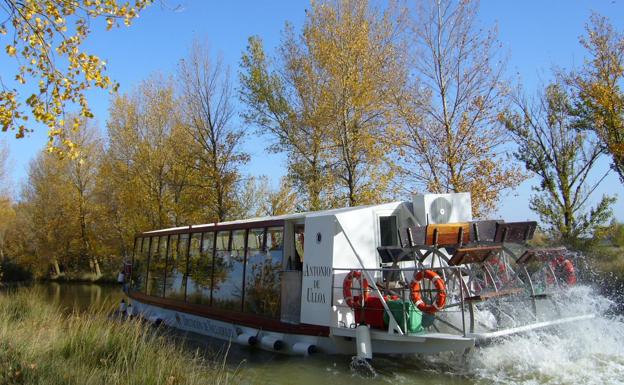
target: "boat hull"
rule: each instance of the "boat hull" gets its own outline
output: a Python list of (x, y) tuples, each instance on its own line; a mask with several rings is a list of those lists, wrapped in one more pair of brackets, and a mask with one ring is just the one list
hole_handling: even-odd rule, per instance
[[(255, 348), (291, 355), (305, 355), (313, 353), (351, 355), (356, 355), (356, 338), (355, 329), (337, 328), (331, 328), (328, 336), (316, 336), (303, 334), (269, 331), (240, 324), (187, 313), (141, 302), (133, 299), (132, 304), (134, 314), (154, 323), (161, 323), (170, 327), (203, 335), (236, 344), (245, 345), (251, 345)], [(462, 351), (475, 345), (475, 339), (443, 333), (427, 333), (404, 336), (375, 330), (371, 332), (372, 350), (374, 354), (413, 354), (422, 353), (429, 354), (447, 351)]]

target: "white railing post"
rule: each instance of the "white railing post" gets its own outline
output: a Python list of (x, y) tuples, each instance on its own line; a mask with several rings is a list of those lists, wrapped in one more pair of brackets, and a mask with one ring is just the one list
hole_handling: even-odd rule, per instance
[(361, 258), (355, 249), (351, 241), (347, 235), (339, 221), (337, 221), (338, 225), (339, 226), (354, 254), (361, 266), (364, 274), (368, 282), (372, 283), (373, 287), (375, 291), (379, 297), (385, 310), (389, 317), (389, 327), (388, 332), (392, 334), (395, 331), (401, 335), (405, 334), (401, 328), (398, 324), (394, 316), (390, 310), (381, 292), (377, 286), (373, 277), (369, 273), (365, 267)]

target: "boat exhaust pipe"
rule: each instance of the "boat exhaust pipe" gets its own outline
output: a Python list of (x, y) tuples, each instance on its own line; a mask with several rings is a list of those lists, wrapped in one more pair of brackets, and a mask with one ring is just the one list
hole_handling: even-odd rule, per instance
[(304, 342), (296, 342), (292, 347), (293, 352), (306, 356), (313, 354), (317, 352), (317, 348), (316, 345)]
[(282, 349), (284, 345), (283, 341), (277, 338), (269, 336), (264, 336), (260, 341), (261, 346), (267, 349), (278, 351)]
[(252, 346), (256, 345), (258, 341), (257, 337), (249, 334), (243, 333), (244, 334), (239, 334), (236, 339), (239, 344)]
[(372, 350), (372, 345), (370, 333), (370, 328), (364, 324), (359, 324), (356, 329), (356, 339), (357, 357), (369, 361), (373, 359)]

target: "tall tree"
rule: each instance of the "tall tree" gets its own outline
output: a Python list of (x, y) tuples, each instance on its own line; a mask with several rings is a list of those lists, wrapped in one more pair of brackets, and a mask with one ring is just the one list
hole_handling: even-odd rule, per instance
[[(371, 7), (367, 1), (338, 0), (340, 1), (313, 2), (307, 17), (299, 43), (302, 47), (300, 59), (308, 62), (325, 79), (321, 103), (325, 104), (326, 121), (332, 169), (338, 190), (339, 204), (352, 206), (377, 202), (384, 197), (393, 173), (390, 154), (392, 147), (387, 138), (387, 130), (393, 123), (394, 117), (390, 97), (397, 87), (401, 87), (404, 73), (401, 40), (403, 16), (392, 3), (382, 12)], [(292, 36), (289, 44), (297, 44)]]
[(582, 70), (572, 74), (569, 78), (579, 91), (580, 97), (580, 108), (581, 118), (578, 124), (579, 128), (593, 130), (599, 139), (599, 144), (604, 151), (612, 156), (612, 167), (618, 174), (624, 184), (624, 93), (621, 88), (624, 81), (624, 34), (615, 30), (606, 18), (593, 13), (586, 29), (586, 36), (580, 39), (582, 46), (589, 52), (590, 56)]
[(15, 217), (12, 200), (10, 195), (10, 191), (8, 177), (8, 164), (9, 152), (8, 147), (4, 142), (0, 141), (0, 260), (3, 260), (7, 255), (6, 251), (7, 233)]
[[(81, 118), (87, 118), (92, 116), (85, 93), (89, 88), (116, 89), (118, 85), (105, 74), (106, 62), (83, 49), (83, 44), (91, 32), (91, 20), (105, 19), (108, 30), (121, 21), (128, 26), (152, 0), (136, 0), (131, 3), (114, 0), (91, 1), (87, 0), (70, 1), (60, 0), (5, 0), (0, 2), (0, 33), (6, 41), (5, 51), (7, 56), (16, 58), (17, 69), (11, 79), (0, 79), (0, 126), (2, 131), (15, 130), (17, 137), (22, 137), (30, 129), (25, 125), (29, 115), (49, 127), (50, 147), (62, 153), (69, 152), (72, 156), (74, 147), (66, 135), (80, 126), (79, 118), (66, 122), (64, 114), (68, 106), (78, 106)], [(22, 85), (32, 81), (34, 91)], [(23, 104), (27, 105), (28, 113), (24, 109)]]
[(195, 182), (200, 188), (197, 192), (209, 210), (204, 219), (210, 222), (217, 222), (232, 219), (236, 202), (236, 189), (240, 182), (239, 167), (249, 161), (249, 155), (240, 149), (245, 132), (234, 124), (233, 119), (235, 111), (233, 103), (232, 86), (229, 72), (220, 59), (214, 62), (210, 58), (207, 47), (195, 41), (188, 57), (180, 62), (178, 74), (183, 127), (194, 142), (190, 155), (192, 159), (189, 164), (195, 167)]
[(180, 128), (178, 107), (175, 100), (175, 92), (172, 80), (157, 75), (141, 83), (130, 95), (120, 95), (114, 98), (110, 110), (108, 125), (109, 140), (108, 155), (113, 161), (114, 178), (124, 197), (124, 204), (121, 210), (126, 210), (129, 215), (135, 216), (135, 232), (142, 228), (162, 228), (174, 224), (174, 192), (170, 183), (177, 156), (174, 149), (174, 137)]
[(31, 163), (28, 174), (28, 181), (23, 190), (21, 200), (26, 203), (29, 210), (30, 228), (24, 230), (34, 235), (35, 242), (31, 249), (37, 257), (40, 265), (54, 266), (56, 274), (61, 274), (61, 266), (70, 269), (77, 267), (81, 261), (78, 258), (80, 245), (79, 238), (75, 235), (80, 234), (75, 215), (76, 207), (72, 205), (72, 198), (73, 192), (67, 180), (68, 170), (68, 164), (67, 159), (62, 159), (43, 150)]
[(103, 152), (103, 144), (97, 127), (91, 126), (87, 120), (82, 119), (79, 130), (70, 132), (68, 138), (78, 149), (73, 157), (66, 160), (67, 166), (65, 178), (71, 189), (71, 206), (74, 210), (72, 217), (77, 217), (79, 231), (78, 236), (80, 240), (79, 253), (80, 258), (84, 260), (90, 260), (97, 276), (101, 275), (100, 267), (94, 243), (97, 233), (95, 228), (99, 218), (97, 217), (99, 210), (96, 198), (96, 180)]
[(279, 50), (281, 65), (276, 64), (266, 57), (260, 37), (251, 37), (246, 51), (242, 57), (240, 78), (241, 86), (241, 98), (247, 108), (243, 115), (247, 123), (258, 125), (259, 133), (269, 133), (274, 139), (269, 151), (286, 154), (289, 174), (310, 210), (318, 210), (332, 205), (333, 195), (331, 169), (328, 158), (327, 131), (325, 120), (327, 115), (324, 111), (324, 106), (320, 101), (323, 95), (322, 88), (324, 80), (311, 66), (299, 59), (299, 47), (295, 44), (287, 44), (288, 38)]
[(574, 106), (574, 93), (559, 82), (548, 86), (543, 94), (534, 103), (520, 97), (516, 98), (517, 112), (509, 114), (504, 119), (508, 128), (518, 144), (517, 159), (524, 163), (527, 169), (536, 175), (541, 183), (533, 189), (538, 193), (531, 197), (530, 208), (537, 213), (549, 232), (552, 238), (566, 244), (576, 244), (580, 237), (585, 237), (607, 222), (611, 216), (611, 206), (616, 199), (605, 195), (596, 206), (588, 208), (588, 200), (595, 189), (604, 178), (605, 174), (594, 183), (589, 183), (595, 165), (601, 154), (601, 150), (591, 135), (586, 131), (575, 130), (577, 111)]
[(291, 26), (287, 26), (277, 59), (272, 61), (266, 59), (262, 45), (258, 38), (251, 38), (247, 51), (242, 58), (241, 95), (248, 108), (245, 114), (246, 119), (271, 133), (275, 140), (273, 150), (288, 153), (290, 177), (306, 197), (310, 209), (339, 205), (353, 205), (371, 203), (383, 198), (392, 174), (386, 130), (392, 123), (392, 114), (388, 97), (390, 89), (400, 82), (402, 72), (399, 42), (401, 16), (392, 4), (382, 12), (369, 6), (367, 1), (338, 0), (314, 2), (307, 14), (302, 33), (298, 36)]
[(405, 128), (399, 132), (404, 158), (403, 166), (405, 186), (437, 193), (471, 192), (473, 215), (482, 217), (494, 210), (503, 190), (516, 187), (524, 179), (519, 169), (506, 162), (503, 145), (509, 141), (509, 136), (498, 120), (498, 116), (508, 105), (506, 86), (503, 76), (505, 62), (501, 55), (495, 30), (482, 31), (477, 20), (478, 3), (474, 1), (428, 0), (417, 11), (412, 26), (411, 79), (405, 92), (397, 95), (396, 103)]
[(22, 194), (21, 203), (18, 207), (20, 211), (20, 219), (30, 219), (29, 228), (22, 230), (36, 235), (33, 239), (33, 252), (45, 264), (51, 262), (59, 273), (58, 263), (70, 269), (83, 270), (89, 266), (95, 274), (100, 275), (100, 266), (96, 248), (94, 244), (97, 240), (96, 224), (100, 222), (98, 203), (95, 194), (96, 176), (102, 154), (102, 144), (97, 128), (82, 120), (80, 130), (70, 133), (70, 138), (79, 148), (73, 158), (60, 158), (46, 151), (41, 152), (31, 164), (27, 183)]

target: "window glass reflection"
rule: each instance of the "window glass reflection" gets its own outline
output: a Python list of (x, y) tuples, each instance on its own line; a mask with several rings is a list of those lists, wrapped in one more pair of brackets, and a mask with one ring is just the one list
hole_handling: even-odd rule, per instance
[(193, 235), (191, 243), (191, 250), (189, 264), (190, 271), (188, 288), (187, 301), (196, 304), (210, 304), (211, 298), (212, 274), (214, 233), (204, 233), (203, 236), (198, 233)]

